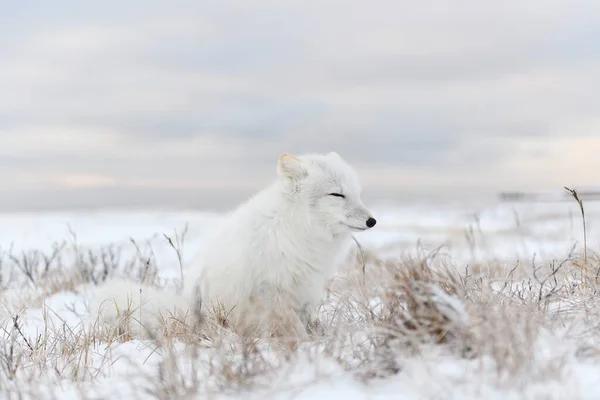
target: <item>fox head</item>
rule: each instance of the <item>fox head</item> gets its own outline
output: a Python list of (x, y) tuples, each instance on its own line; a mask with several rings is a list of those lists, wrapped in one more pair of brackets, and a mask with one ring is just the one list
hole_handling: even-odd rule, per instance
[(325, 155), (308, 155), (296, 157), (286, 153), (282, 154), (279, 158), (277, 168), (278, 174), (283, 183), (285, 194), (290, 197), (293, 203), (298, 205), (302, 211), (308, 213), (309, 220), (315, 223), (334, 234), (363, 231), (371, 228), (377, 223), (371, 213), (365, 206), (361, 198), (361, 188), (357, 177), (353, 169), (335, 151)]

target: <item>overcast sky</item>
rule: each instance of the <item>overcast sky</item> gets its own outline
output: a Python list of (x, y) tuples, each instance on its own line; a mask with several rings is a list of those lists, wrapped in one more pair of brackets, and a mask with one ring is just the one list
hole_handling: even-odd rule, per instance
[(117, 1), (75, 2), (56, 0), (6, 2), (0, 18), (0, 208), (142, 205), (228, 206), (273, 179), (278, 154), (336, 150), (356, 166), (367, 193), (415, 193), (440, 194), (463, 190), (487, 192), (508, 189), (547, 189), (600, 184), (600, 1), (554, 0), (369, 1), (347, 0), (292, 1), (280, 0), (226, 1)]

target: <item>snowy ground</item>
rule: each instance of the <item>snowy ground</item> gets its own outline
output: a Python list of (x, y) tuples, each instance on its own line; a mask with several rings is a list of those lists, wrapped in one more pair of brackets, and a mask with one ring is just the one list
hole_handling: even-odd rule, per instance
[(181, 273), (177, 252), (164, 236), (170, 237), (176, 249), (183, 240), (182, 266), (191, 259), (204, 231), (221, 217), (217, 214), (199, 212), (117, 211), (0, 214), (0, 393), (7, 398), (60, 399), (89, 398), (209, 398), (482, 399), (600, 399), (600, 309), (596, 300), (598, 259), (594, 251), (600, 247), (600, 202), (585, 202), (588, 254), (584, 254), (582, 218), (576, 202), (490, 204), (482, 209), (462, 209), (458, 207), (380, 207), (373, 210), (379, 222), (374, 230), (356, 235), (363, 247), (367, 266), (363, 277), (361, 256), (353, 253), (333, 282), (321, 314), (324, 334), (296, 347), (264, 340), (250, 346), (224, 327), (212, 326), (209, 336), (173, 338), (168, 344), (133, 338), (116, 338), (99, 331), (88, 318), (87, 303), (96, 285), (111, 275), (124, 275), (136, 279), (150, 275), (157, 285), (175, 284)]

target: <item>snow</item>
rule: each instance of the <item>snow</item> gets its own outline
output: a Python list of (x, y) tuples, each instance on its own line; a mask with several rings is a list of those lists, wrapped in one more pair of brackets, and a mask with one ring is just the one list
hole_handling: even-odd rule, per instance
[[(119, 272), (133, 258), (151, 259), (162, 282), (177, 281), (180, 273), (177, 257), (164, 235), (174, 239), (187, 228), (183, 253), (184, 266), (192, 259), (204, 232), (221, 218), (219, 214), (192, 210), (182, 211), (142, 210), (138, 211), (105, 210), (93, 211), (0, 214), (0, 248), (2, 252), (0, 306), (0, 323), (4, 330), (0, 337), (0, 378), (8, 383), (0, 386), (0, 392), (8, 396), (19, 393), (26, 398), (48, 398), (52, 394), (62, 399), (105, 398), (169, 397), (157, 392), (157, 371), (174, 359), (179, 372), (170, 378), (161, 377), (162, 382), (171, 382), (181, 396), (189, 391), (201, 399), (207, 393), (215, 393), (215, 398), (376, 399), (537, 399), (599, 399), (600, 395), (599, 341), (589, 332), (597, 328), (598, 306), (576, 290), (583, 286), (580, 275), (560, 275), (576, 293), (551, 303), (538, 315), (550, 318), (531, 328), (535, 334), (525, 329), (528, 315), (510, 316), (514, 328), (499, 327), (479, 357), (460, 357), (444, 346), (425, 343), (416, 354), (403, 353), (398, 359), (399, 372), (379, 379), (360, 379), (352, 369), (345, 369), (339, 359), (352, 359), (354, 348), (341, 343), (337, 358), (317, 344), (298, 351), (289, 359), (265, 349), (271, 372), (251, 373), (253, 385), (235, 387), (217, 371), (224, 363), (224, 356), (232, 366), (238, 362), (232, 354), (224, 355), (215, 347), (200, 348), (200, 354), (191, 355), (185, 343), (176, 343), (172, 359), (152, 341), (133, 339), (123, 342), (104, 343), (90, 340), (87, 304), (96, 284), (76, 278), (71, 285), (63, 279), (79, 267), (78, 254), (98, 254), (109, 245), (120, 251)], [(398, 205), (373, 208), (378, 224), (373, 230), (355, 235), (365, 250), (384, 258), (404, 253), (419, 256), (440, 246), (455, 270), (462, 273), (467, 265), (486, 263), (499, 265), (504, 278), (515, 263), (545, 263), (566, 258), (573, 245), (580, 256), (583, 249), (583, 229), (579, 206), (574, 202), (555, 202), (491, 203), (481, 208)], [(66, 244), (57, 273), (34, 283), (8, 257), (38, 250), (47, 253), (64, 240)], [(432, 284), (430, 288), (435, 302), (463, 324), (470, 324), (469, 304)], [(516, 350), (506, 356), (509, 365), (520, 373), (511, 375), (509, 368), (500, 371), (493, 341), (503, 331), (530, 352), (521, 354)], [(591, 258), (600, 241), (600, 202), (585, 202), (588, 246)], [(532, 277), (523, 273), (511, 284), (509, 295), (503, 280), (489, 285), (494, 294), (510, 296), (525, 290)], [(11, 347), (26, 360), (11, 374), (7, 358)], [(374, 310), (381, 308), (382, 297), (372, 296), (368, 301)], [(500, 312), (502, 303), (489, 306), (489, 315)], [(15, 330), (13, 318), (18, 315), (20, 333)], [(69, 348), (80, 342), (83, 350)], [(33, 356), (28, 347), (37, 348)], [(367, 332), (357, 332), (357, 339)], [(597, 259), (590, 261), (597, 268)], [(47, 345), (35, 347), (46, 340)]]

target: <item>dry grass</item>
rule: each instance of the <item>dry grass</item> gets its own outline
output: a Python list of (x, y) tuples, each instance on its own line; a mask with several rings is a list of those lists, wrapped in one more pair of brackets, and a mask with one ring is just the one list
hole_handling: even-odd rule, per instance
[[(34, 335), (22, 325), (26, 307), (38, 307), (49, 295), (76, 290), (83, 285), (93, 286), (116, 274), (127, 275), (140, 281), (158, 282), (152, 250), (133, 242), (134, 257), (124, 258), (119, 247), (110, 246), (97, 252), (84, 251), (77, 246), (57, 245), (51, 253), (2, 254), (3, 293), (26, 288), (27, 292), (5, 308), (0, 327), (0, 391), (8, 398), (62, 398), (55, 382), (66, 384), (72, 398), (112, 398), (111, 389), (130, 397), (165, 399), (202, 397), (250, 390), (270, 394), (277, 390), (295, 393), (312, 381), (296, 378), (294, 367), (307, 364), (321, 376), (349, 373), (355, 380), (371, 385), (382, 379), (407, 373), (419, 360), (437, 357), (466, 365), (494, 388), (525, 388), (533, 383), (564, 379), (566, 365), (573, 359), (599, 360), (600, 348), (595, 335), (598, 328), (597, 284), (598, 258), (592, 251), (582, 255), (573, 250), (561, 260), (538, 260), (506, 262), (480, 262), (469, 265), (455, 265), (443, 248), (426, 250), (419, 245), (414, 256), (406, 256), (401, 248), (385, 248), (385, 258), (381, 249), (367, 248), (353, 256), (332, 282), (314, 330), (307, 336), (266, 335), (256, 337), (236, 331), (228, 319), (227, 310), (207, 310), (201, 331), (173, 328), (172, 324), (185, 328), (184, 321), (165, 318), (166, 335), (141, 342), (124, 331), (101, 329), (94, 320), (74, 323), (47, 306), (42, 306), (42, 330)], [(181, 240), (167, 237), (181, 265)], [(120, 378), (119, 387), (103, 384), (101, 390), (91, 385)], [(270, 321), (281, 323), (287, 316), (281, 313)], [(560, 348), (551, 346), (559, 342), (570, 343)], [(122, 350), (127, 348), (137, 355), (131, 357)], [(127, 318), (136, 318), (133, 311)]]

